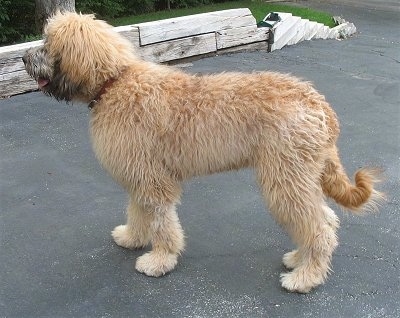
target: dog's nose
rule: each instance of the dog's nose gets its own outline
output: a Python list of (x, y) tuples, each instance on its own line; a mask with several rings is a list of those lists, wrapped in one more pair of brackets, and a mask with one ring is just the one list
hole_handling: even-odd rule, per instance
[(25, 56), (25, 54), (22, 58), (23, 63), (26, 64), (27, 60)]

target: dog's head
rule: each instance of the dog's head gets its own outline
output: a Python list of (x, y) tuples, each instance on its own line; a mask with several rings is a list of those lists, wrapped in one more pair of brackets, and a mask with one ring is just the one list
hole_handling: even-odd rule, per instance
[(130, 43), (113, 30), (111, 26), (101, 20), (95, 20), (93, 15), (85, 15), (69, 12), (59, 13), (49, 19), (45, 29), (43, 46), (28, 50), (23, 58), (28, 74), (36, 80), (40, 89), (47, 94), (61, 100), (72, 100), (77, 99), (87, 102), (93, 99), (108, 80), (115, 78), (127, 67), (134, 58), (133, 49)]

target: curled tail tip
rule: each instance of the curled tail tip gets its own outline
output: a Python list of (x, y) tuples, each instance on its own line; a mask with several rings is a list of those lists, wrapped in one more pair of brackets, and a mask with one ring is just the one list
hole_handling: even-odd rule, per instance
[(363, 210), (363, 211), (368, 212), (378, 212), (380, 207), (387, 201), (387, 199), (386, 195), (382, 192), (375, 190), (374, 189), (371, 195), (370, 201), (366, 204), (364, 209)]
[(367, 168), (362, 168), (358, 170), (355, 174), (356, 185), (358, 180), (367, 179), (371, 185), (373, 185), (377, 183), (383, 182), (384, 180), (383, 173), (384, 175), (384, 169), (379, 167), (365, 167)]
[(384, 193), (379, 191), (375, 189), (375, 185), (379, 183), (384, 181), (383, 175), (384, 171), (382, 168), (374, 167), (373, 168), (369, 167), (370, 168), (363, 168), (358, 170), (355, 175), (355, 187), (363, 192), (368, 195), (366, 199), (359, 206), (355, 206), (349, 209), (357, 213), (377, 212), (382, 204), (386, 201), (386, 197)]
[(345, 209), (357, 214), (361, 214), (370, 211), (377, 211), (379, 207), (385, 200), (385, 195), (375, 189), (376, 184), (383, 180), (383, 170), (378, 168), (362, 168), (355, 173), (354, 178), (354, 186), (344, 173), (337, 169), (325, 170), (328, 172), (323, 175), (323, 181), (322, 185), (324, 193), (333, 199)]

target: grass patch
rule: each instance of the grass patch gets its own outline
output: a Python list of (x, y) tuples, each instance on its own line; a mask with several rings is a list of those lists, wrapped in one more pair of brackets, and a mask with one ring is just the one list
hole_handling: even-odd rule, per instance
[(248, 0), (246, 1), (233, 1), (222, 3), (218, 3), (192, 8), (177, 9), (168, 11), (160, 11), (152, 13), (134, 16), (123, 17), (109, 20), (110, 23), (115, 26), (126, 25), (159, 20), (195, 14), (237, 8), (249, 8), (258, 23), (260, 21), (266, 16), (266, 14), (272, 11), (277, 11), (288, 12), (300, 17), (321, 23), (331, 27), (335, 26), (332, 16), (324, 12), (317, 11), (307, 8), (287, 5), (266, 3), (261, 0)]

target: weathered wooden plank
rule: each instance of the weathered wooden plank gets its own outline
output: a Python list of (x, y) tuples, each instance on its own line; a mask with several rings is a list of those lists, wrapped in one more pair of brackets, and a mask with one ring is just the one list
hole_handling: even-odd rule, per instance
[(182, 17), (163, 20), (143, 23), (136, 25), (139, 29), (140, 39), (140, 45), (146, 45), (154, 43), (166, 41), (179, 38), (208, 33), (222, 30), (256, 25), (256, 22), (249, 9), (245, 8), (235, 9), (205, 13)]
[(32, 90), (36, 90), (38, 87), (37, 83), (29, 77), (25, 70), (15, 72), (7, 74), (0, 75), (0, 98), (2, 98)]
[(23, 70), (24, 66), (21, 58), (29, 48), (41, 45), (42, 41), (36, 41), (32, 42), (29, 42), (10, 46), (0, 47), (0, 75), (21, 70)]
[(37, 40), (39, 41), (35, 41), (29, 42), (13, 45), (8, 46), (0, 47), (0, 58), (1, 58), (6, 55), (9, 56), (11, 56), (8, 54), (15, 54), (13, 53), (21, 54), (19, 53), (24, 52), (29, 48), (42, 45), (43, 41), (41, 40)]
[(24, 70), (24, 65), (21, 58), (25, 54), (26, 50), (32, 47), (38, 46), (42, 44), (42, 40), (36, 41), (19, 44), (10, 46), (0, 47), (0, 76), (6, 74), (20, 71)]
[(140, 43), (139, 34), (139, 30), (138, 26), (130, 25), (126, 25), (128, 26), (123, 26), (115, 27), (114, 30), (119, 33), (130, 41), (135, 47), (139, 47)]
[(157, 62), (162, 62), (184, 58), (208, 53), (217, 51), (216, 44), (215, 33), (210, 33), (201, 35), (164, 42), (143, 46), (138, 51), (142, 58)]
[(11, 73), (17, 71), (22, 70), (24, 69), (24, 65), (22, 61), (21, 57), (16, 57), (14, 58), (0, 59), (0, 75), (3, 74)]
[(0, 47), (0, 98), (2, 98), (21, 93), (37, 89), (37, 83), (29, 77), (25, 70), (21, 58), (29, 48), (41, 45), (42, 41), (37, 41), (29, 42), (10, 46)]
[(255, 26), (251, 26), (249, 27), (245, 27), (226, 30), (223, 30), (216, 32), (217, 49), (222, 49), (236, 46), (243, 45), (256, 42), (267, 41), (268, 37), (269, 28), (258, 28)]

